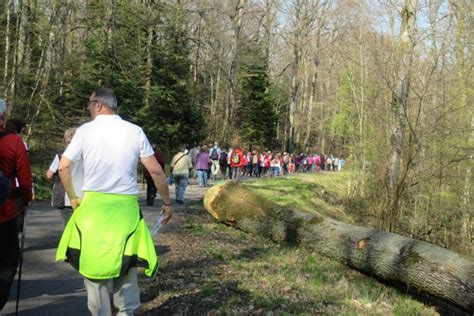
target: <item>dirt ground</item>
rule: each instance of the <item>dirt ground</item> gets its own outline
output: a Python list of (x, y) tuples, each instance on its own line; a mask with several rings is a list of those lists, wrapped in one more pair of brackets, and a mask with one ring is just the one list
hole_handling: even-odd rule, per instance
[(198, 199), (189, 204), (175, 208), (175, 214), (172, 221), (155, 235), (160, 265), (157, 275), (153, 279), (142, 277), (140, 281), (142, 306), (137, 314), (210, 314), (227, 311), (232, 306), (233, 312), (249, 312), (256, 311), (248, 292), (240, 290), (238, 275), (233, 276), (232, 265), (228, 263), (233, 258), (252, 258), (267, 249), (275, 246), (271, 243), (250, 236), (220, 224), (216, 224), (204, 208), (201, 200)]

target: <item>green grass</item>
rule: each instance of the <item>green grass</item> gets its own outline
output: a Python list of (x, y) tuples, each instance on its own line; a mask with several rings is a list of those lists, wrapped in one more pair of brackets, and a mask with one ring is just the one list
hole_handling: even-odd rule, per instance
[(277, 248), (262, 256), (250, 260), (234, 259), (231, 263), (239, 279), (242, 280), (240, 290), (251, 292), (255, 306), (262, 308), (277, 308), (281, 312), (293, 314), (319, 313), (328, 314), (357, 315), (437, 315), (435, 310), (394, 289), (384, 286), (373, 279), (348, 268), (334, 261), (300, 249), (282, 248)]
[(244, 186), (261, 195), (279, 204), (311, 213), (316, 213), (334, 218), (347, 223), (354, 223), (355, 221), (350, 212), (346, 212), (344, 208), (344, 204), (348, 199), (348, 185), (351, 174), (348, 172), (333, 172), (335, 173), (299, 174), (288, 177), (269, 178), (258, 181), (243, 182)]
[(43, 161), (37, 161), (33, 158), (31, 162), (31, 166), (33, 175), (33, 179), (35, 191), (35, 200), (39, 201), (44, 200), (48, 200), (51, 198), (53, 182), (47, 180), (46, 175), (48, 168), (54, 157), (54, 154), (51, 158), (51, 161), (47, 162)]
[[(192, 280), (181, 285), (176, 285), (174, 276), (166, 273), (156, 276), (163, 288), (156, 298), (156, 304), (161, 304), (172, 295), (181, 299), (172, 311), (178, 313), (183, 310), (183, 306), (192, 306), (192, 309), (203, 313), (220, 314), (284, 314), (313, 315), (317, 314), (330, 315), (439, 315), (435, 308), (427, 306), (408, 295), (394, 288), (383, 285), (376, 280), (344, 265), (305, 249), (281, 246), (259, 237), (216, 223), (205, 223), (201, 225), (204, 234), (197, 237), (192, 231), (199, 224), (187, 219), (186, 224), (181, 227), (185, 230), (180, 233), (183, 239), (192, 244), (193, 249), (200, 257), (193, 256), (192, 260), (206, 262), (186, 270), (186, 274), (192, 276)], [(187, 283), (198, 284), (198, 290), (186, 288)], [(167, 266), (174, 267), (176, 262), (165, 263), (165, 271)]]

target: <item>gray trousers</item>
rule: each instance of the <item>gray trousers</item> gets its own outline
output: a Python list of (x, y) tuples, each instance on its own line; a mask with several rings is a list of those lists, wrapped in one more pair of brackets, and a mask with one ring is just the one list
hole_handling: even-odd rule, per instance
[(65, 227), (67, 223), (72, 215), (73, 212), (72, 207), (68, 206), (65, 206), (60, 208), (60, 211), (64, 221), (64, 225)]
[(140, 307), (140, 295), (137, 278), (137, 269), (132, 267), (127, 275), (112, 279), (102, 280), (94, 280), (84, 279), (84, 284), (87, 290), (88, 308), (93, 316), (111, 316), (112, 314), (110, 295), (113, 294), (113, 302), (118, 311), (116, 315), (125, 315), (130, 316), (134, 315), (134, 311)]

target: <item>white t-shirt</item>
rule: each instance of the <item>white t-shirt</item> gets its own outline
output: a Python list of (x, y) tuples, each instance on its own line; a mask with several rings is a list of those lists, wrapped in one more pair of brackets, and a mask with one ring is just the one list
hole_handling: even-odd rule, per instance
[(134, 195), (138, 193), (137, 180), (137, 165), (140, 158), (152, 156), (154, 152), (146, 136), (141, 128), (133, 124), (123, 120), (117, 115), (99, 115), (92, 121), (84, 124), (78, 128), (72, 140), (63, 155), (74, 162), (82, 159), (84, 168), (84, 180), (82, 191), (88, 191), (119, 194)]
[[(83, 183), (84, 175), (83, 169), (82, 160), (77, 160), (79, 161), (75, 161), (71, 173), (72, 183), (77, 197), (82, 198), (84, 193), (80, 190)], [(56, 173), (59, 167), (59, 157), (57, 153), (54, 159), (49, 168), (50, 172)], [(66, 192), (65, 195), (64, 206), (71, 206), (70, 200)]]

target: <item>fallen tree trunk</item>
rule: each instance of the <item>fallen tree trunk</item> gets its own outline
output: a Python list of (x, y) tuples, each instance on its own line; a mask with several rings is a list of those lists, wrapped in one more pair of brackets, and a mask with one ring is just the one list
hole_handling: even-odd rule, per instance
[(257, 234), (271, 239), (277, 242), (299, 245), (369, 274), (373, 274), (385, 280), (402, 282), (409, 286), (421, 290), (459, 306), (470, 313), (474, 313), (474, 261), (450, 251), (428, 243), (375, 229), (346, 224), (324, 216), (313, 215), (284, 208), (241, 186), (237, 182), (229, 181), (222, 185), (215, 186), (208, 191), (204, 199), (204, 204), (207, 210), (217, 221), (230, 224), (244, 231)]

